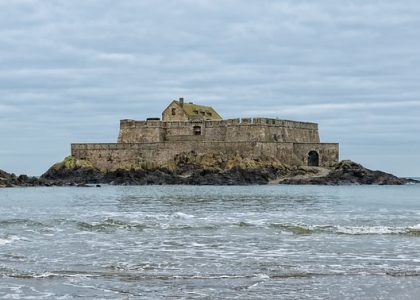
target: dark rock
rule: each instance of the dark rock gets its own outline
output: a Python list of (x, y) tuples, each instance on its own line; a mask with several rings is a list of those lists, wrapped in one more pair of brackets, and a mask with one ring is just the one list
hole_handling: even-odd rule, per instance
[(282, 184), (307, 184), (330, 185), (341, 185), (358, 184), (369, 185), (373, 184), (382, 185), (399, 185), (411, 183), (420, 183), (420, 182), (412, 179), (400, 178), (388, 173), (380, 171), (374, 171), (366, 168), (361, 165), (349, 160), (344, 160), (332, 167), (330, 171), (326, 176), (318, 177), (296, 178), (288, 178), (281, 181)]
[(96, 183), (103, 179), (104, 174), (99, 171), (100, 170), (89, 168), (77, 168), (69, 169), (65, 168), (61, 169), (50, 168), (47, 172), (42, 175), (41, 178), (46, 180), (53, 181), (71, 182), (73, 183), (80, 184), (89, 182), (90, 183)]
[(11, 173), (11, 174), (4, 171), (0, 170), (0, 187), (6, 187), (27, 186), (41, 186), (46, 185), (44, 181), (36, 177), (30, 177), (26, 175), (22, 175), (16, 176), (15, 174)]
[[(71, 185), (83, 186), (89, 184), (100, 186), (100, 184), (123, 185), (167, 185), (178, 184), (201, 185), (236, 185), (267, 184), (271, 182), (278, 182), (282, 184), (308, 184), (331, 185), (354, 184), (379, 184), (396, 185), (419, 182), (414, 180), (401, 178), (381, 171), (373, 171), (351, 161), (343, 161), (338, 163), (330, 169), (312, 167), (293, 167), (282, 165), (277, 162), (251, 160), (235, 157), (234, 159), (214, 154), (201, 157), (194, 153), (188, 153), (181, 155), (177, 155), (172, 162), (159, 168), (138, 169), (134, 168), (128, 169), (119, 169), (107, 172), (103, 172), (93, 167), (89, 162), (76, 160), (72, 158), (68, 158), (64, 161), (51, 167), (38, 181), (44, 185)], [(31, 182), (30, 178), (21, 177), (23, 182)]]

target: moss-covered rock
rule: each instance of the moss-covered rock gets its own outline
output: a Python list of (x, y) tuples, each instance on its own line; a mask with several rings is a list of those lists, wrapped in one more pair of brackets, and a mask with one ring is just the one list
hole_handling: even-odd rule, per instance
[(90, 161), (77, 159), (71, 156), (67, 156), (64, 160), (60, 162), (55, 164), (44, 173), (41, 177), (41, 179), (50, 181), (54, 184), (71, 183), (79, 184), (80, 183), (93, 183), (100, 182), (103, 176), (103, 172), (94, 166)]
[(78, 159), (72, 156), (67, 156), (64, 160), (53, 165), (51, 168), (55, 170), (69, 169), (88, 168), (95, 168), (93, 164), (90, 162), (91, 161)]

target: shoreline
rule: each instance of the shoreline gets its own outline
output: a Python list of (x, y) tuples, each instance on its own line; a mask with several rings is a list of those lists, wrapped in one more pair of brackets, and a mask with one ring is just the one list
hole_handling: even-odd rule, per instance
[(0, 170), (0, 188), (48, 186), (74, 186), (78, 187), (93, 186), (99, 186), (103, 184), (132, 186), (141, 185), (207, 185), (227, 186), (238, 185), (242, 186), (255, 185), (329, 185), (333, 186), (344, 185), (395, 185), (420, 184), (419, 180), (408, 178), (400, 178), (391, 174), (380, 171), (375, 171), (368, 169), (357, 163), (347, 160), (339, 162), (330, 168), (316, 167), (292, 167), (284, 165), (270, 165), (259, 162), (259, 165), (254, 162), (246, 164), (237, 164), (230, 168), (211, 167), (202, 164), (186, 163), (180, 164), (175, 162), (175, 166), (171, 169), (164, 166), (159, 168), (143, 169), (130, 168), (104, 172), (97, 169), (86, 163), (75, 160), (67, 161), (62, 162), (53, 166), (40, 177), (29, 177), (25, 175), (16, 176)]

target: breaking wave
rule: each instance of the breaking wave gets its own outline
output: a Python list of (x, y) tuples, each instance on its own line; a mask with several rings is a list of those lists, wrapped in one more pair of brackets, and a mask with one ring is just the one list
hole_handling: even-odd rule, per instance
[(8, 236), (4, 237), (0, 237), (0, 246), (1, 246), (5, 245), (10, 244), (21, 239), (17, 236)]
[(414, 226), (406, 227), (398, 227), (376, 226), (345, 226), (323, 225), (286, 224), (276, 223), (272, 223), (270, 227), (295, 234), (312, 234), (317, 233), (332, 234), (355, 235), (399, 235), (416, 236), (420, 236), (420, 224)]

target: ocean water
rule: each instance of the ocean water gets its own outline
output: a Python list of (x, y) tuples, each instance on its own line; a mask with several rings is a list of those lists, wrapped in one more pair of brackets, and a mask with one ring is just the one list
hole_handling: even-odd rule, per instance
[(394, 186), (272, 186), (223, 187), (215, 186), (158, 186), (83, 188), (21, 188), (0, 190), (0, 298), (9, 299), (274, 299), (420, 299), (420, 185)]

